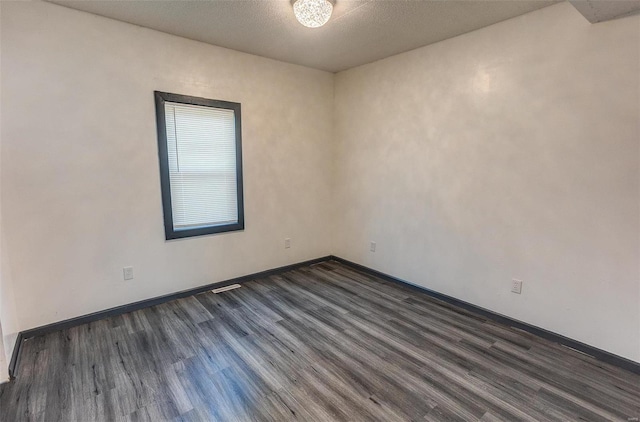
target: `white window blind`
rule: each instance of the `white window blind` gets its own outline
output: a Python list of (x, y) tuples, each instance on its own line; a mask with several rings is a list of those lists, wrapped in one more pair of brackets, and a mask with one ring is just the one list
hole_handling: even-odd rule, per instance
[(174, 230), (181, 230), (238, 223), (238, 216), (236, 166), (236, 148), (235, 119), (234, 110), (176, 103), (165, 102), (165, 115), (172, 210)]

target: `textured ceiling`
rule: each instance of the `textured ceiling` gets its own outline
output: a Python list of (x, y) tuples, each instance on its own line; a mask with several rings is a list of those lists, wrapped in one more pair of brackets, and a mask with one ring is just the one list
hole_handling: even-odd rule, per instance
[(188, 38), (236, 50), (333, 72), (340, 71), (468, 32), (553, 4), (558, 1), (532, 0), (491, 1), (483, 0), (462, 1), (446, 0), (336, 0), (333, 17), (324, 27), (313, 29), (304, 27), (295, 20), (290, 0), (160, 0), (116, 1), (94, 0), (88, 1), (48, 0), (54, 3)]
[(592, 23), (602, 22), (608, 20), (613, 19), (633, 13), (637, 13), (640, 9), (640, 0), (570, 0), (570, 3), (588, 19)]

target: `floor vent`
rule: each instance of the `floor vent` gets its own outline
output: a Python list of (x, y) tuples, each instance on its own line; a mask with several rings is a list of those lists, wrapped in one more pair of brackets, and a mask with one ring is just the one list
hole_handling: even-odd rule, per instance
[(222, 287), (215, 289), (213, 289), (210, 291), (216, 294), (224, 292), (230, 290), (239, 288), (242, 286), (239, 284), (233, 284), (231, 285), (230, 285)]
[(573, 351), (577, 352), (581, 354), (589, 357), (594, 358), (594, 356), (590, 354), (574, 348), (567, 345), (562, 344), (562, 346)]

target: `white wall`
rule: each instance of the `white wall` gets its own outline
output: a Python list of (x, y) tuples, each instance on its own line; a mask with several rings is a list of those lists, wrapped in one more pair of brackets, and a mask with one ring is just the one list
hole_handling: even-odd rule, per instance
[[(567, 336), (640, 362), (639, 190), (640, 100), (640, 15), (594, 25), (589, 24), (569, 3), (563, 3), (449, 40), (340, 73), (335, 78), (335, 223), (332, 253), (423, 286)], [(509, 293), (512, 278), (525, 280), (522, 295)], [(377, 241), (377, 252), (369, 253), (369, 241)]]
[(0, 366), (0, 382), (8, 380), (8, 367), (13, 351), (20, 327), (19, 327), (14, 290), (14, 285), (8, 261), (8, 252), (5, 244), (4, 235), (4, 225), (0, 216)]
[[(20, 330), (140, 300), (329, 254), (330, 179), (326, 175), (331, 162), (333, 74), (224, 49), (41, 2), (2, 2), (2, 142), (1, 173), (4, 232), (14, 284)], [(164, 238), (153, 90), (239, 102), (242, 106), (246, 230), (238, 232), (166, 242)], [(133, 265), (136, 279), (123, 282), (122, 267)], [(284, 238), (292, 238), (292, 248), (284, 250)]]
[[(8, 253), (4, 243), (4, 227), (2, 222), (1, 203), (1, 192), (0, 195), (0, 382), (8, 381), (8, 366), (19, 329), (18, 327), (12, 279), (7, 260)], [(2, 149), (1, 145), (2, 105), (0, 100), (0, 157)], [(2, 73), (2, 56), (0, 53), (0, 81)], [(1, 29), (0, 31), (0, 47), (2, 44)], [(1, 22), (1, 7), (0, 9), (0, 24)], [(2, 96), (2, 92), (0, 88), (0, 99)]]
[[(0, 259), (0, 383), (6, 380), (8, 375), (7, 366), (8, 365), (6, 357), (3, 331), (2, 327), (4, 318), (3, 317), (3, 304), (5, 296), (3, 291), (4, 281), (2, 275), (1, 257)], [(0, 192), (0, 245), (3, 233), (1, 221), (1, 189)], [(1, 133), (1, 103), (0, 105), (0, 135)], [(1, 53), (0, 55), (0, 81), (1, 79)], [(0, 32), (0, 47), (2, 43), (1, 34), (1, 29)], [(1, 155), (1, 136), (0, 138), (0, 157)], [(0, 23), (1, 21), (1, 7), (0, 9)], [(0, 258), (1, 256), (2, 250), (0, 246)], [(0, 92), (0, 99), (1, 97), (1, 90)]]
[[(335, 75), (326, 73), (219, 48), (44, 3), (1, 3), (1, 121), (2, 281), (20, 305), (10, 331), (22, 330), (126, 303), (332, 253), (441, 292), (640, 361), (639, 192), (640, 16), (590, 26), (568, 3), (554, 6), (475, 32)], [(246, 231), (168, 242), (164, 240), (152, 90), (242, 102)], [(508, 292), (512, 277), (525, 280), (521, 297)], [(122, 266), (135, 267), (134, 281), (122, 281)], [(283, 250), (283, 238), (292, 237), (292, 249)], [(379, 243), (375, 254), (368, 252), (371, 239)]]

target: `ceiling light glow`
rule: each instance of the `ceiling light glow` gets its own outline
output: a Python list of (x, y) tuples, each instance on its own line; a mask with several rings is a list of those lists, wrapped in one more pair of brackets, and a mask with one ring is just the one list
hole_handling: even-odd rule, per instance
[(331, 2), (327, 0), (298, 0), (293, 4), (294, 13), (298, 21), (304, 26), (312, 28), (316, 28), (321, 26), (328, 22), (332, 14), (333, 6)]

